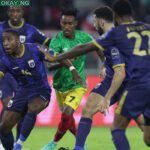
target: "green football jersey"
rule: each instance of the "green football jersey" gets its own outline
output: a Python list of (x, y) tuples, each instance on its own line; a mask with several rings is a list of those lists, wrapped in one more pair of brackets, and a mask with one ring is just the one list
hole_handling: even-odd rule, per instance
[[(77, 30), (75, 30), (75, 38), (73, 39), (69, 39), (65, 37), (64, 36), (62, 31), (60, 32), (52, 39), (49, 47), (54, 51), (57, 53), (63, 53), (70, 50), (71, 48), (76, 46), (77, 45), (85, 43), (92, 41), (92, 37), (88, 34), (84, 32)], [(69, 69), (65, 68), (66, 67), (62, 67), (58, 69), (57, 69), (53, 77), (53, 87), (58, 90), (62, 92), (65, 92), (69, 90), (74, 89), (81, 87), (79, 83), (75, 84), (72, 77), (72, 74)], [(86, 89), (86, 78), (84, 70), (85, 59), (85, 55), (81, 55), (76, 58), (75, 59), (72, 63), (80, 75), (84, 83)]]

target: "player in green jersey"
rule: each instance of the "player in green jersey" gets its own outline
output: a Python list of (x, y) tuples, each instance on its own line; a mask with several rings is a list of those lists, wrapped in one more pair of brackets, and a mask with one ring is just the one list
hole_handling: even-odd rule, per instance
[[(74, 136), (76, 136), (77, 128), (76, 130), (75, 121), (73, 115), (73, 114), (76, 110), (77, 109), (84, 94), (87, 91), (86, 86), (86, 78), (84, 70), (85, 59), (86, 55), (82, 55), (80, 56), (70, 60), (73, 62), (71, 63), (75, 66), (70, 68), (70, 71), (65, 68), (63, 67), (62, 67), (56, 71), (53, 77), (53, 86), (55, 89), (56, 96), (58, 104), (62, 112), (61, 118), (60, 122), (58, 126), (58, 129), (53, 140), (46, 145), (46, 146), (41, 149), (43, 150), (54, 150), (57, 145), (57, 144), (64, 135), (68, 129), (69, 129)], [(64, 9), (62, 12), (62, 16), (60, 22), (60, 26), (61, 24), (62, 31), (57, 34), (52, 40), (50, 44), (50, 48), (57, 53), (63, 53), (69, 50), (73, 47), (80, 44), (86, 43), (91, 41), (92, 39), (90, 35), (81, 31), (75, 29), (77, 25), (77, 17), (76, 19), (77, 10), (72, 8), (68, 9)], [(69, 72), (75, 68), (77, 68), (76, 69), (80, 75), (84, 83), (84, 84), (83, 88), (79, 83), (74, 84), (74, 82), (72, 78), (71, 72)], [(86, 149), (86, 145), (85, 144), (84, 149), (85, 150)], [(53, 68), (48, 68), (51, 69)]]

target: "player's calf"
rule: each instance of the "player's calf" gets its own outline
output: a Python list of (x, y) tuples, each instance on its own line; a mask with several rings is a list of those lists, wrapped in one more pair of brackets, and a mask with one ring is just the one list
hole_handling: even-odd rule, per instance
[(146, 117), (144, 117), (145, 120), (144, 125), (145, 123), (144, 130), (144, 141), (148, 147), (149, 145), (150, 147), (150, 118)]

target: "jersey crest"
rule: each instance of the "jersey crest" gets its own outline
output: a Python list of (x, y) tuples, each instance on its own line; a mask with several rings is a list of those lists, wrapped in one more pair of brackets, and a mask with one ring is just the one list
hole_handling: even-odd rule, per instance
[(25, 43), (26, 37), (27, 36), (21, 35), (20, 36), (20, 41), (21, 43)]
[(35, 67), (35, 63), (33, 59), (32, 59), (28, 61), (28, 64), (30, 68), (34, 68)]

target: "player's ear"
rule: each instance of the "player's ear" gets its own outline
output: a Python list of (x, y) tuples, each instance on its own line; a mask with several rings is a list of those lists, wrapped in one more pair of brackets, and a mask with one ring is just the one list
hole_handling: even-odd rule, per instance
[(103, 18), (99, 19), (99, 20), (101, 27), (104, 27), (105, 23), (105, 20)]
[(117, 15), (119, 14), (113, 13), (114, 20), (118, 23), (120, 22), (119, 19), (120, 21), (120, 17)]
[(76, 19), (75, 21), (75, 26), (79, 25), (78, 24), (78, 21)]

